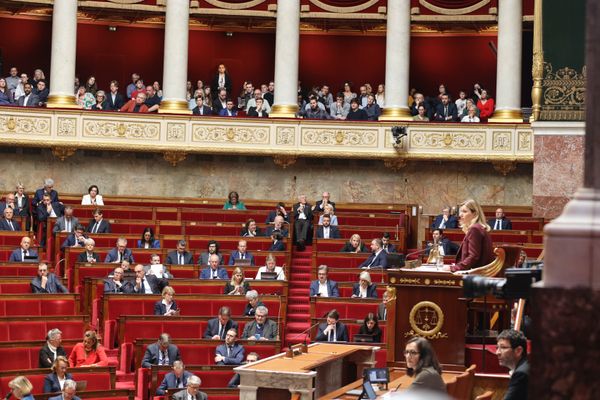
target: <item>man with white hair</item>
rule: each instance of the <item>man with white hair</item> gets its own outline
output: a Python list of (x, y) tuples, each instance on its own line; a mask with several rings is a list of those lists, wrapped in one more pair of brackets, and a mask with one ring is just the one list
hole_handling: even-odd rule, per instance
[(38, 368), (51, 368), (54, 362), (58, 356), (62, 356), (67, 357), (66, 353), (64, 349), (61, 345), (62, 339), (62, 333), (57, 327), (48, 331), (46, 339), (47, 340), (43, 347), (39, 350), (39, 359)]
[(76, 396), (76, 382), (70, 379), (66, 379), (63, 386), (62, 394), (57, 396), (49, 397), (48, 400), (80, 400), (80, 398)]
[(242, 339), (250, 339), (254, 338), (258, 340), (278, 340), (278, 326), (275, 321), (268, 319), (268, 309), (264, 306), (257, 306), (255, 313), (255, 320), (245, 325), (242, 337)]
[(104, 263), (119, 263), (126, 259), (131, 264), (135, 263), (131, 250), (127, 248), (127, 239), (123, 237), (118, 237), (116, 244), (116, 248), (110, 250), (105, 259)]
[(199, 390), (201, 383), (201, 379), (195, 375), (188, 377), (186, 390), (179, 391), (172, 396), (173, 400), (207, 400), (208, 398), (207, 394)]
[(59, 199), (57, 191), (53, 189), (54, 185), (53, 179), (49, 178), (44, 180), (44, 186), (41, 188), (36, 190), (34, 197), (32, 201), (32, 205), (34, 209), (42, 202), (44, 194), (50, 195), (51, 203), (59, 202)]

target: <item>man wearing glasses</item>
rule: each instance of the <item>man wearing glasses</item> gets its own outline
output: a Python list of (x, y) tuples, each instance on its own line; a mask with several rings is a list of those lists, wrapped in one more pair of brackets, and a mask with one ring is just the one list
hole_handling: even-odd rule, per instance
[(501, 332), (497, 338), (497, 348), (496, 353), (500, 365), (507, 367), (510, 371), (510, 376), (509, 387), (503, 400), (527, 400), (527, 393), (529, 369), (529, 365), (527, 359), (527, 340), (522, 332), (509, 329)]
[(33, 293), (68, 293), (68, 289), (62, 285), (58, 277), (54, 274), (48, 272), (48, 267), (46, 263), (40, 263), (38, 267), (38, 276), (33, 278), (30, 284)]

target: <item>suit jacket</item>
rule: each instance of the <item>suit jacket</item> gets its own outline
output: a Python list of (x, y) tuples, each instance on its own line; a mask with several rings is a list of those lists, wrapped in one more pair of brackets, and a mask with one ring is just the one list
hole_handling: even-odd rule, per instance
[[(156, 395), (161, 396), (165, 395), (166, 389), (173, 389), (177, 388), (177, 378), (174, 372), (168, 372), (165, 376), (159, 387), (158, 387), (156, 391)], [(182, 375), (181, 380), (182, 387), (186, 388), (188, 378), (194, 374), (184, 370)]]
[[(205, 252), (201, 254), (198, 261), (198, 264), (206, 266), (208, 266), (209, 263), (208, 262), (210, 254), (207, 252)], [(222, 265), (222, 254), (218, 253), (217, 255), (219, 256), (219, 265)]]
[[(149, 284), (153, 294), (160, 294), (163, 288), (168, 285), (168, 281), (165, 279), (160, 279), (152, 275), (146, 275), (145, 278), (148, 283)], [(135, 280), (131, 281), (132, 289), (132, 293), (137, 294), (145, 294), (145, 292), (141, 286), (138, 290), (137, 286), (136, 288)]]
[[(18, 202), (15, 194), (15, 207), (17, 207), (15, 210), (15, 215), (22, 216), (29, 216), (30, 214), (30, 200), (28, 196), (24, 195), (22, 204), (21, 208), (18, 208)], [(3, 212), (4, 208), (0, 206), (0, 212)]]
[[(456, 217), (452, 215), (450, 215), (443, 229), (457, 229), (458, 227), (458, 221)], [(440, 225), (443, 219), (443, 215), (439, 214), (441, 215), (436, 216), (433, 223), (432, 222), (431, 228), (434, 229), (439, 228)]]
[[(31, 203), (33, 207), (37, 208), (38, 204), (42, 202), (44, 193), (45, 193), (44, 188), (41, 188), (36, 190), (34, 197)], [(57, 191), (53, 189), (49, 194), (50, 194), (51, 201), (52, 203), (56, 202), (60, 202)]]
[[(259, 227), (256, 227), (255, 233), (254, 237), (260, 237), (264, 236), (263, 232), (261, 231)], [(245, 228), (243, 228), (240, 233), (240, 236), (245, 237), (249, 237), (248, 230)]]
[(479, 224), (474, 224), (468, 230), (458, 250), (456, 257), (456, 264), (453, 270), (453, 272), (457, 270), (466, 270), (486, 265), (492, 262), (495, 258), (491, 237), (487, 231)]
[[(248, 108), (247, 116), (252, 117), (259, 117), (259, 116), (255, 106)], [(263, 108), (262, 116), (260, 117), (264, 118), (268, 118), (269, 114), (263, 110), (265, 109)]]
[(421, 370), (415, 377), (412, 383), (409, 387), (410, 390), (426, 390), (436, 392), (447, 393), (446, 386), (443, 380), (438, 372), (432, 367), (426, 367)]
[(226, 358), (222, 361), (218, 362), (217, 365), (241, 365), (244, 360), (244, 353), (245, 351), (243, 346), (235, 342), (231, 349), (231, 353), (228, 357), (227, 352), (227, 344), (218, 345), (216, 349), (216, 355), (220, 355)]
[[(448, 116), (449, 116), (453, 118), (447, 122), (453, 122), (458, 120), (458, 113), (457, 108), (455, 104), (451, 102), (449, 102), (447, 106), (448, 108)], [(434, 116), (436, 121), (445, 121), (444, 116), (444, 106), (441, 102), (436, 105), (435, 111), (435, 115)]]
[[(174, 265), (179, 265), (179, 255), (176, 249), (173, 251), (169, 252), (165, 261), (165, 264)], [(193, 255), (186, 251), (183, 254), (184, 264), (193, 264)]]
[[(61, 232), (65, 230), (66, 224), (65, 216), (58, 217), (53, 228), (53, 233), (56, 233)], [(75, 229), (75, 227), (79, 222), (78, 218), (74, 217), (71, 217), (70, 226), (70, 232), (73, 232)]]
[[(328, 291), (328, 297), (339, 297), (339, 291), (337, 282), (332, 280), (328, 279), (326, 284)], [(310, 296), (317, 296), (319, 292), (319, 280), (315, 280), (311, 282), (310, 287)]]
[[(37, 208), (37, 217), (38, 221), (47, 221), (47, 220), (50, 216), (45, 205), (43, 204), (39, 204)], [(61, 217), (63, 214), (63, 208), (64, 208), (61, 203), (56, 202), (52, 202), (51, 205), (54, 212), (57, 217)]]
[(231, 110), (230, 109), (231, 115), (229, 115), (229, 113), (227, 109), (225, 108), (223, 109), (221, 109), (218, 113), (219, 116), (230, 117), (236, 117), (237, 115), (237, 111), (235, 108)]
[[(240, 259), (241, 257), (240, 252), (236, 250), (237, 251), (232, 252), (229, 259), (229, 264), (230, 266), (235, 265), (235, 260)], [(254, 267), (255, 263), (254, 257), (250, 252), (246, 252), (244, 257), (250, 260), (250, 265)]]
[[(61, 392), (62, 390), (57, 376), (56, 373), (50, 373), (44, 377), (44, 389), (43, 393), (52, 393)], [(66, 379), (72, 379), (72, 375), (68, 372), (64, 375)]]
[(378, 305), (378, 311), (377, 316), (378, 314), (378, 320), (381, 321), (386, 320), (387, 318), (386, 306), (383, 302)]
[[(159, 347), (158, 343), (154, 343), (148, 346), (145, 353), (141, 364), (142, 368), (149, 368), (153, 365), (157, 365), (159, 361)], [(169, 361), (169, 365), (173, 365), (173, 362), (177, 360), (181, 360), (180, 352), (176, 345), (170, 343), (167, 350)]]
[[(187, 389), (184, 390), (181, 390), (178, 392), (172, 395), (172, 399), (175, 400), (188, 400)], [(198, 391), (196, 395), (196, 400), (207, 400), (208, 398), (207, 394), (205, 393), (206, 392)]]
[[(266, 225), (267, 224), (273, 223), (276, 216), (278, 215), (276, 210), (272, 211), (270, 211), (265, 221)], [(284, 216), (284, 221), (287, 222), (289, 222), (289, 214), (286, 214), (285, 218)]]
[(270, 237), (274, 231), (276, 231), (280, 232), (283, 237), (286, 238), (287, 238), (289, 234), (288, 230), (282, 227), (282, 229), (280, 230), (275, 230), (274, 226), (269, 226), (266, 231), (265, 236)]
[[(158, 301), (154, 304), (154, 315), (163, 315), (167, 312), (166, 305), (162, 303), (162, 300)], [(178, 310), (177, 304), (175, 300), (173, 300), (172, 303), (171, 310)]]
[[(119, 260), (119, 256), (117, 248), (112, 248), (108, 253), (104, 261), (106, 263), (111, 263), (116, 261)], [(129, 248), (125, 248), (124, 252), (123, 253), (123, 258), (129, 261), (131, 265), (135, 263), (132, 253), (132, 252)]]
[[(512, 222), (508, 219), (503, 217), (500, 221), (502, 230), (512, 230)], [(492, 219), (489, 219), (487, 223), (492, 228), (490, 229), (494, 230), (496, 222), (496, 218)]]
[[(61, 394), (56, 396), (50, 397), (49, 396), (48, 400), (63, 400), (63, 397), (62, 392)], [(81, 400), (80, 397), (76, 396), (73, 396), (72, 400)], [(26, 398), (22, 399), (25, 400), (25, 399)]]
[[(337, 322), (335, 331), (336, 341), (340, 341), (345, 342), (349, 341), (348, 331), (345, 325), (341, 322)], [(327, 328), (328, 324), (325, 322), (318, 325), (318, 332), (315, 341), (324, 342), (328, 342), (328, 335), (324, 334), (324, 330)]]
[[(71, 233), (63, 242), (61, 245), (61, 250), (65, 249), (63, 248), (71, 247), (75, 246), (77, 240), (74, 233)], [(84, 247), (85, 243), (83, 242), (79, 242), (82, 247)], [(82, 235), (84, 241), (87, 237), (87, 235)]]
[(379, 267), (384, 268), (384, 270), (387, 266), (387, 253), (383, 250), (378, 253), (379, 254), (372, 253), (364, 262), (359, 265), (359, 268), (365, 268), (370, 265), (370, 268)]
[[(96, 233), (111, 233), (110, 223), (107, 220), (103, 219), (99, 222), (99, 226), (98, 229)], [(86, 231), (87, 232), (91, 233), (94, 229), (94, 228), (97, 223), (94, 219), (91, 219), (87, 228)]]
[[(206, 339), (212, 339), (212, 336), (219, 335), (219, 330), (220, 324), (218, 318), (214, 318), (209, 320), (208, 321), (207, 326), (203, 336)], [(226, 324), (223, 330), (221, 338), (225, 339), (226, 332), (230, 329), (238, 330), (238, 326), (237, 322), (233, 321), (234, 320), (229, 319)]]
[(133, 287), (130, 281), (123, 281), (121, 286), (117, 288), (117, 286), (113, 279), (109, 278), (104, 280), (104, 293), (132, 293), (133, 291)]
[[(337, 239), (341, 238), (339, 230), (337, 226), (330, 225), (330, 229), (329, 236), (330, 239)], [(324, 227), (320, 225), (317, 229), (317, 238), (321, 239), (324, 238)]]
[(395, 244), (389, 243), (386, 248), (384, 245), (384, 252), (385, 250), (388, 254), (392, 253), (396, 253), (397, 251)]
[(106, 102), (105, 100), (107, 110), (118, 111), (124, 106), (125, 102), (124, 98), (121, 94), (117, 92), (115, 98), (114, 103), (113, 101), (111, 92), (110, 91), (106, 93)]
[(35, 94), (32, 92), (29, 97), (26, 105), (25, 102), (25, 95), (21, 96), (17, 101), (17, 105), (19, 106), (30, 107), (39, 107), (39, 103), (40, 101), (39, 96)]
[[(19, 246), (19, 248), (14, 250), (11, 254), (8, 261), (11, 262), (23, 262), (22, 255), (22, 250)], [(29, 249), (28, 251), (28, 255), (38, 257), (37, 251)]]
[[(211, 82), (211, 88), (213, 91), (213, 95), (216, 96), (218, 95), (219, 87), (219, 75), (220, 74), (216, 73), (213, 78)], [(232, 86), (232, 82), (230, 77), (228, 73), (224, 73), (224, 88), (226, 89), (228, 97), (229, 96), (231, 96)]]
[[(319, 200), (315, 202), (315, 206), (314, 211), (318, 213), (323, 212), (324, 210), (321, 206), (323, 202), (323, 200)], [(335, 202), (329, 201), (328, 204), (330, 204), (333, 208), (335, 212)]]
[[(311, 209), (311, 205), (307, 202), (305, 205), (304, 212), (306, 219), (309, 223), (312, 222), (313, 216), (312, 210)], [(300, 216), (299, 211), (300, 203), (295, 203), (297, 204), (294, 204), (292, 209), (294, 214), (294, 221), (298, 222), (299, 221), (298, 217)]]
[[(201, 270), (200, 279), (212, 279), (212, 274), (210, 266), (205, 268)], [(217, 273), (218, 279), (229, 279), (229, 277), (226, 269), (222, 268), (223, 267), (218, 267), (217, 269)]]
[[(366, 293), (367, 291), (367, 298), (376, 298), (378, 297), (377, 292), (377, 286), (374, 284), (370, 284), (367, 288)], [(360, 283), (354, 283), (353, 286), (353, 295), (359, 296), (360, 292)]]
[(48, 278), (45, 290), (41, 285), (41, 277), (37, 276), (33, 278), (30, 284), (32, 293), (68, 293), (68, 288), (64, 287), (58, 278), (52, 273), (48, 273)]
[(17, 221), (13, 219), (12, 222), (13, 229), (11, 229), (7, 220), (5, 219), (1, 219), (0, 222), (0, 231), (13, 231), (11, 230), (17, 231), (21, 230), (20, 224)]
[[(458, 252), (459, 246), (445, 237), (443, 237), (441, 243), (442, 246), (444, 251), (444, 255), (454, 255)], [(426, 255), (430, 255), (429, 254), (433, 245), (433, 244), (434, 243), (430, 242), (427, 244), (427, 248), (425, 252)]]
[[(38, 360), (38, 364), (39, 368), (51, 368), (53, 364), (54, 360), (54, 355), (50, 350), (47, 341), (39, 352)], [(58, 347), (56, 352), (57, 356), (61, 356), (68, 357), (63, 347)]]
[[(154, 240), (149, 248), (157, 249), (160, 248), (160, 240), (156, 239), (154, 239)], [(144, 245), (141, 240), (137, 240), (137, 248), (145, 248)]]
[[(77, 262), (88, 262), (87, 259), (87, 251), (84, 251), (78, 255)], [(96, 262), (100, 262), (100, 256), (98, 253), (92, 252), (92, 255), (95, 261)]]
[(211, 107), (204, 105), (202, 107), (202, 114), (200, 114), (200, 109), (197, 105), (192, 111), (193, 115), (197, 115), (210, 116), (213, 114), (213, 111)]
[(285, 251), (285, 244), (281, 241), (275, 241), (270, 247), (268, 250), (269, 251)]
[(526, 359), (521, 359), (517, 365), (510, 378), (509, 383), (508, 389), (505, 395), (504, 400), (527, 400), (528, 397), (527, 392), (528, 386), (529, 364)]
[[(122, 112), (134, 112), (134, 109), (136, 105), (136, 101), (137, 100), (134, 99), (130, 100), (121, 107), (120, 110)], [(148, 113), (148, 107), (144, 104), (142, 104), (139, 109), (138, 113)]]
[[(278, 336), (278, 327), (276, 322), (270, 319), (266, 319), (266, 320), (263, 326), (263, 331), (262, 336), (270, 340), (275, 340)], [(255, 320), (254, 321), (247, 323), (244, 328), (242, 339), (246, 339), (254, 337), (255, 335), (257, 324)]]

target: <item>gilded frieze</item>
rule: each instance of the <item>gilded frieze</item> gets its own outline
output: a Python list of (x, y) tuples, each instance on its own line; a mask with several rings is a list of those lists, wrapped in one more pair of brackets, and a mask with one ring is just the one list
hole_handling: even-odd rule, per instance
[(334, 129), (312, 128), (302, 128), (302, 144), (307, 145), (314, 145), (318, 146), (325, 145), (337, 145), (363, 147), (376, 147), (377, 143), (378, 131), (374, 129), (370, 130), (366, 129)]
[(267, 144), (269, 141), (269, 131), (268, 127), (232, 126), (197, 125), (193, 125), (193, 142), (216, 143), (236, 143)]
[(160, 136), (160, 124), (157, 122), (124, 122), (104, 120), (87, 119), (83, 118), (83, 136), (93, 138), (115, 138), (141, 140), (158, 140)]
[(76, 136), (77, 119), (75, 118), (59, 117), (57, 124), (57, 135), (64, 137), (72, 137)]
[(39, 117), (41, 116), (32, 117), (28, 115), (18, 116), (20, 115), (12, 115), (0, 115), (0, 134), (14, 134), (27, 135), (46, 136), (50, 136), (51, 117)]
[(585, 97), (586, 67), (584, 66), (580, 72), (568, 67), (560, 68), (554, 72), (552, 63), (544, 62), (544, 76), (542, 84), (543, 96), (540, 116), (540, 120), (584, 120), (585, 116)]
[(411, 149), (444, 149), (467, 150), (485, 150), (486, 136), (484, 131), (458, 132), (438, 132), (414, 131), (410, 131), (410, 145)]
[(512, 147), (512, 131), (493, 131), (492, 136), (492, 149), (495, 151), (510, 151)]
[(295, 128), (291, 127), (287, 127), (283, 126), (284, 127), (277, 127), (276, 140), (276, 144), (281, 145), (295, 145)]
[(518, 136), (518, 151), (531, 151), (532, 149), (532, 131), (530, 130), (519, 130), (518, 132), (517, 130)]
[(184, 141), (185, 139), (185, 134), (186, 130), (185, 128), (185, 124), (181, 123), (168, 123), (167, 126), (167, 140), (170, 141)]

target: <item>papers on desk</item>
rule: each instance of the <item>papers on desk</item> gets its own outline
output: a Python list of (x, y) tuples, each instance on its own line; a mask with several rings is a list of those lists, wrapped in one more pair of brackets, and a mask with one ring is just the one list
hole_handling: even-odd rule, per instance
[(401, 271), (418, 272), (426, 272), (424, 273), (431, 272), (447, 272), (449, 271), (444, 271), (440, 268), (437, 267), (436, 264), (422, 264), (421, 266), (414, 268), (401, 268)]

